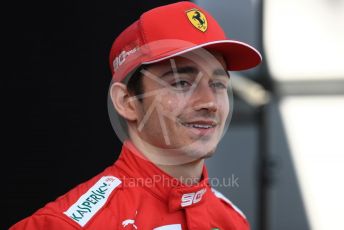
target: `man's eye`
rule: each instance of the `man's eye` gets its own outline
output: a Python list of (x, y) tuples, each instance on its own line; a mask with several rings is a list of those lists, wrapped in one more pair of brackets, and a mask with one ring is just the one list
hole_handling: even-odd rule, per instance
[(183, 89), (191, 87), (192, 84), (186, 81), (183, 80), (176, 82), (170, 85), (176, 88), (180, 88)]
[(227, 89), (227, 85), (223, 84), (225, 83), (219, 82), (213, 82), (212, 84), (211, 82), (211, 87), (218, 89)]

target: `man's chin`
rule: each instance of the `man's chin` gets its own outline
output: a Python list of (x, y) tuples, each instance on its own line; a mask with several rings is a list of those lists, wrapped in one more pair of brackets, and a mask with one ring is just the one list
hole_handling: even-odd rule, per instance
[(216, 149), (216, 145), (212, 144), (211, 146), (210, 144), (206, 145), (201, 143), (193, 144), (184, 149), (186, 154), (193, 157), (194, 158), (200, 159), (204, 159), (209, 158), (214, 155)]

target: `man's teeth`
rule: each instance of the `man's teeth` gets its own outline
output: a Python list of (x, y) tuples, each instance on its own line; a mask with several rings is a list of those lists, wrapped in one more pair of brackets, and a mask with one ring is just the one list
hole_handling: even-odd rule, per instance
[(206, 129), (214, 127), (213, 125), (209, 125), (197, 124), (183, 124), (187, 127), (198, 128)]

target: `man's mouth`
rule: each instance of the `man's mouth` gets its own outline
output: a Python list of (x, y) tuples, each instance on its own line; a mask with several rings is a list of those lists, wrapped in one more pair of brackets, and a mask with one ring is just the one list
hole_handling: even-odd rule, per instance
[(190, 130), (194, 133), (198, 135), (204, 135), (213, 133), (213, 130), (214, 132), (216, 126), (218, 125), (216, 121), (212, 120), (196, 120), (198, 121), (183, 122), (182, 125)]
[(195, 123), (197, 124), (185, 123), (183, 125), (190, 128), (195, 128), (206, 129), (213, 128), (217, 125), (213, 125), (199, 124)]

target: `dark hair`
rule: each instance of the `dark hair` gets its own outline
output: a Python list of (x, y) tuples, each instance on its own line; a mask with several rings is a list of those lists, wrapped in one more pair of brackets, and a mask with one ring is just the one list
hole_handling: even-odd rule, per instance
[[(143, 84), (142, 79), (143, 75), (141, 72), (141, 71), (143, 68), (143, 66), (141, 66), (136, 69), (133, 73), (126, 77), (126, 83), (128, 91), (134, 95), (134, 96), (141, 95), (144, 93), (143, 90)], [(137, 99), (139, 100), (137, 101), (142, 102), (143, 98), (141, 97)]]
[[(129, 74), (125, 78), (122, 82), (126, 85), (129, 92), (131, 95), (135, 96), (143, 94), (143, 81), (142, 79), (143, 75), (141, 72), (143, 66), (141, 66)], [(118, 114), (111, 101), (109, 101), (110, 105), (109, 110), (110, 120), (112, 125), (114, 129), (117, 129), (125, 131), (127, 133), (121, 138), (125, 138), (128, 137), (128, 128), (127, 121), (119, 114)], [(141, 96), (138, 100), (140, 102), (144, 101), (143, 100)], [(111, 82), (114, 83), (114, 81)]]

